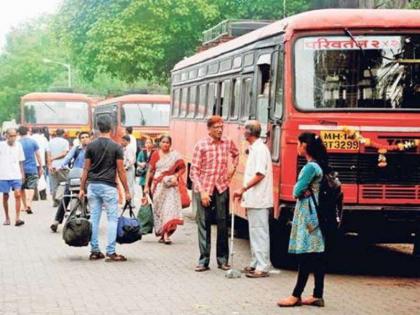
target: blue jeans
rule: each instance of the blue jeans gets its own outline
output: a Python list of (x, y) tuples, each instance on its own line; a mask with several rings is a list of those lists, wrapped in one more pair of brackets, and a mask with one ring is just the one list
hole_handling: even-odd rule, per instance
[(117, 188), (105, 184), (97, 183), (92, 183), (88, 185), (88, 193), (87, 193), (91, 214), (92, 229), (91, 246), (91, 252), (100, 252), (98, 237), (101, 214), (103, 209), (106, 211), (108, 223), (107, 230), (107, 234), (108, 244), (106, 248), (106, 254), (115, 254), (118, 219), (118, 195)]

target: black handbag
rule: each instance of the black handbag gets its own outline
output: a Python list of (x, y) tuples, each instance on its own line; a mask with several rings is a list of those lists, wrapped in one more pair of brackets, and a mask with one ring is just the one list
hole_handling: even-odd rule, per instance
[[(143, 168), (142, 168), (138, 166), (137, 167), (135, 171), (135, 176), (138, 177), (144, 177), (146, 175), (148, 167), (148, 165), (150, 161), (152, 155), (154, 151), (152, 149), (152, 151), (147, 159), (146, 157), (146, 162), (145, 160), (146, 166)], [(148, 151), (144, 150), (142, 152), (147, 158), (147, 152)]]

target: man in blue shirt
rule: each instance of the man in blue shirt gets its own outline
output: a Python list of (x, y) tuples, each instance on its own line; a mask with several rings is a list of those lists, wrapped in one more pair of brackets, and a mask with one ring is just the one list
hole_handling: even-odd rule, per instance
[[(66, 168), (76, 168), (83, 169), (85, 154), (87, 146), (90, 142), (90, 136), (89, 132), (83, 131), (79, 133), (78, 138), (81, 145), (74, 146), (65, 157), (59, 167), (59, 170)], [(64, 197), (57, 210), (54, 221), (50, 228), (53, 232), (56, 232), (59, 224), (63, 222), (65, 211), (70, 201), (70, 197)], [(71, 193), (70, 192), (68, 185), (66, 184), (64, 195), (67, 196)]]
[(24, 181), (22, 187), (22, 197), (23, 209), (29, 214), (33, 213), (31, 208), (32, 202), (34, 196), (34, 192), (37, 187), (39, 177), (42, 176), (43, 171), (42, 168), (42, 162), (37, 142), (28, 136), (29, 129), (25, 126), (19, 126), (18, 132), (21, 138), (19, 140), (22, 146), (25, 156), (25, 160), (23, 164), (25, 176)]

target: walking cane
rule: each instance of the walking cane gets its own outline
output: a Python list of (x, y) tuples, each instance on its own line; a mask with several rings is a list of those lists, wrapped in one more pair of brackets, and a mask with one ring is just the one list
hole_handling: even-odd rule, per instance
[(234, 206), (234, 211), (231, 211), (231, 230), (230, 251), (230, 261), (231, 269), (226, 272), (225, 277), (229, 279), (239, 278), (241, 277), (241, 273), (238, 269), (234, 269), (233, 260), (234, 254), (234, 223), (235, 213), (237, 209), (237, 203), (239, 202), (234, 200), (233, 204)]

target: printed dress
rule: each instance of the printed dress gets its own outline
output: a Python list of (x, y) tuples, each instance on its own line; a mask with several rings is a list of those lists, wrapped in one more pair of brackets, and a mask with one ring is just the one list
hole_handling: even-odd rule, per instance
[(325, 248), (324, 240), (320, 230), (315, 206), (311, 197), (306, 198), (302, 197), (305, 191), (311, 188), (314, 193), (316, 201), (318, 199), (319, 187), (323, 174), (322, 170), (318, 164), (314, 162), (308, 162), (302, 169), (299, 174), (297, 182), (294, 187), (294, 196), (298, 198), (295, 208), (289, 244), (289, 253), (295, 254), (312, 253), (319, 253), (324, 252)]

